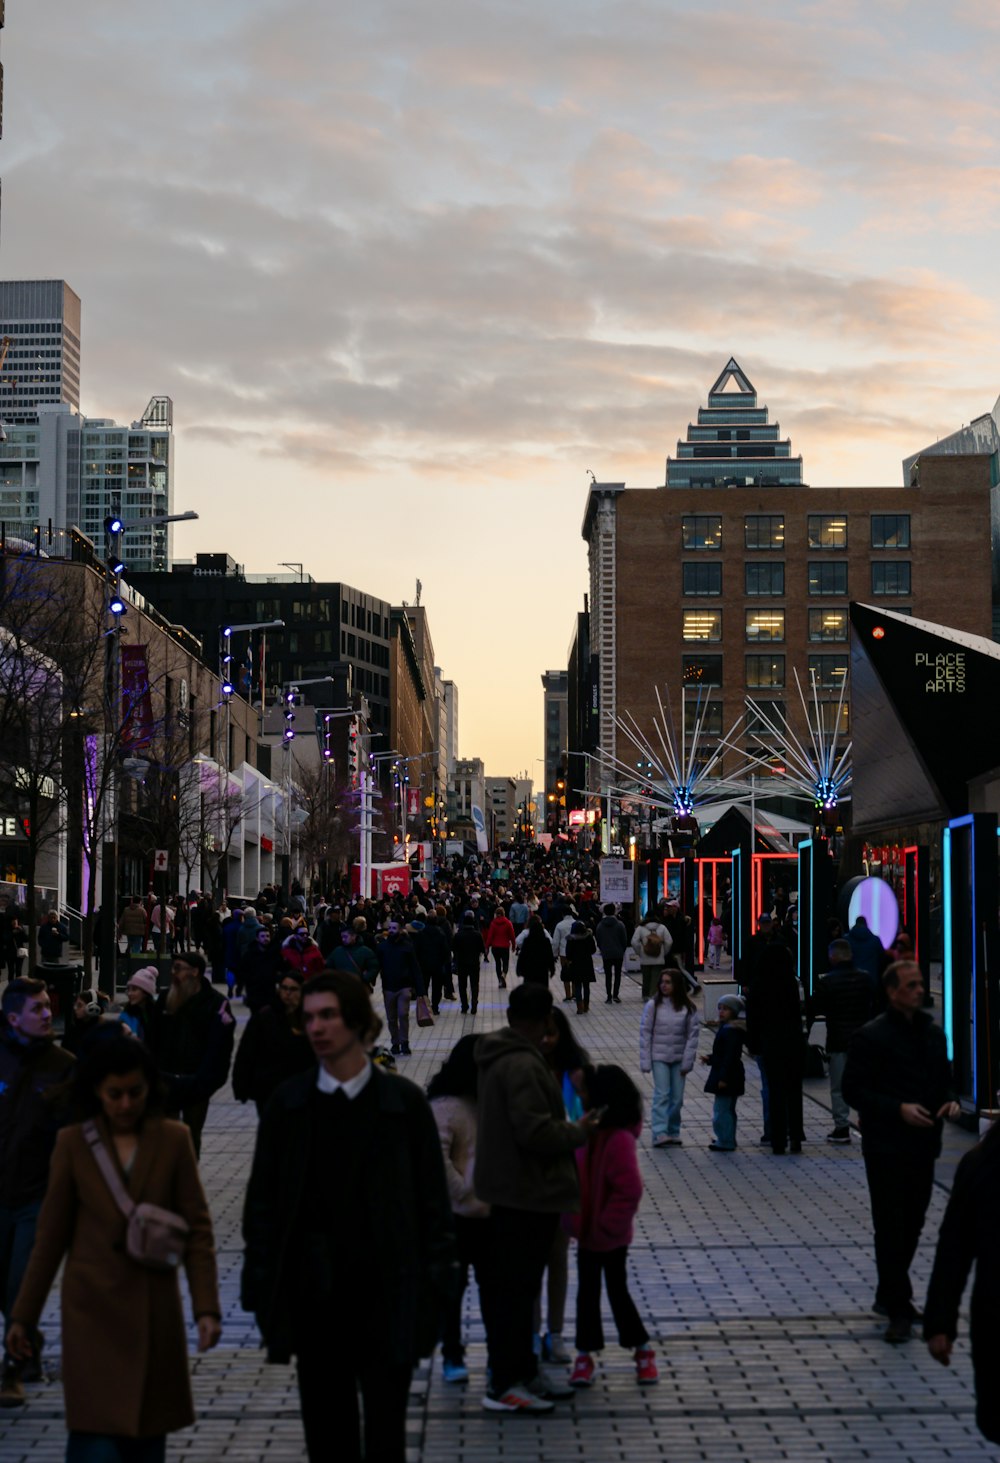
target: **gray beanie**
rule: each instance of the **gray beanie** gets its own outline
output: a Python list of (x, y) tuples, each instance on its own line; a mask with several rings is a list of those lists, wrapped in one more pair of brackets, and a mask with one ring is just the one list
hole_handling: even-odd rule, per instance
[(718, 1003), (718, 1009), (726, 1008), (732, 1011), (735, 1016), (740, 1017), (744, 1015), (744, 1007), (742, 999), (738, 995), (732, 994), (721, 998)]

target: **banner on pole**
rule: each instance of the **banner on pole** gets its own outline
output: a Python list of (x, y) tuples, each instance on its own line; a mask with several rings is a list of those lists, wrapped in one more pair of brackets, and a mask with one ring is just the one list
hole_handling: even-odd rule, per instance
[(146, 651), (146, 646), (126, 644), (121, 647), (122, 745), (133, 749), (149, 745), (152, 740), (154, 728)]

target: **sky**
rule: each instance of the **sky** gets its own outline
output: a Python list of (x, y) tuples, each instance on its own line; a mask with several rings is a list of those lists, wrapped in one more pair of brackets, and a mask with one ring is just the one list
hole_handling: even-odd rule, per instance
[(6, 8), (0, 276), (66, 279), (83, 299), (82, 408), (131, 422), (155, 393), (174, 398), (177, 510), (197, 509), (201, 521), (175, 530), (175, 555), (227, 550), (251, 572), (275, 572), (287, 560), (399, 604), (421, 579), (438, 665), (460, 688), (459, 754), (484, 758), (487, 774), (542, 773), (542, 670), (562, 667), (589, 579), (581, 527), (589, 478), (652, 488), (730, 354), (744, 367), (816, 484), (900, 484), (902, 458), (991, 408), (1000, 388), (997, 288), (1000, 223), (1000, 9), (990, 0), (724, 4), (618, 0), (408, 0), (170, 0), (10, 0)]

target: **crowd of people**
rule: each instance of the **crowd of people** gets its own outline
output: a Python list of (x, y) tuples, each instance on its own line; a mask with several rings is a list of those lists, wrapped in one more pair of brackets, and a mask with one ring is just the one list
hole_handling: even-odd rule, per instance
[[(462, 1324), (464, 1291), (474, 1272), (488, 1350), (483, 1406), (489, 1412), (543, 1414), (594, 1381), (604, 1344), (601, 1286), (639, 1387), (659, 1380), (652, 1339), (629, 1287), (629, 1248), (643, 1189), (638, 1154), (644, 1095), (624, 1067), (591, 1062), (585, 1046), (593, 987), (602, 976), (609, 1016), (632, 1024), (639, 1074), (650, 1078), (652, 1149), (680, 1148), (685, 1085), (701, 1060), (713, 1106), (713, 1154), (734, 1153), (747, 1054), (760, 1066), (764, 1150), (779, 1157), (803, 1150), (802, 1084), (812, 1023), (824, 1020), (835, 1145), (852, 1143), (851, 1107), (859, 1113), (875, 1238), (875, 1310), (886, 1318), (886, 1341), (905, 1342), (918, 1318), (909, 1273), (927, 1211), (944, 1121), (957, 1113), (942, 1033), (925, 1010), (922, 977), (904, 941), (886, 952), (865, 925), (831, 930), (830, 968), (805, 1002), (795, 972), (794, 903), (765, 912), (749, 945), (740, 987), (713, 1003), (711, 1050), (700, 1050), (703, 1021), (690, 918), (668, 897), (633, 924), (628, 909), (601, 903), (595, 863), (532, 857), (519, 865), (442, 870), (432, 887), (379, 901), (334, 892), (307, 909), (303, 891), (272, 889), (196, 920), (206, 895), (179, 901), (129, 902), (121, 922), (134, 957), (169, 948), (170, 972), (131, 961), (123, 1003), (95, 988), (80, 995), (57, 1044), (45, 979), (12, 975), (0, 1001), (0, 1298), (7, 1327), (0, 1404), (17, 1407), (43, 1368), (42, 1308), (63, 1259), (62, 1348), (69, 1463), (160, 1463), (168, 1434), (193, 1421), (177, 1269), (186, 1270), (201, 1351), (218, 1344), (221, 1318), (211, 1221), (197, 1167), (210, 1100), (230, 1080), (237, 1101), (254, 1104), (259, 1124), (244, 1213), (243, 1306), (254, 1314), (271, 1362), (295, 1361), (308, 1457), (402, 1460), (407, 1397), (414, 1364), (440, 1344), (445, 1383), (469, 1383)], [(983, 1306), (995, 1298), (995, 1265), (977, 1208), (1000, 1182), (1000, 1146), (992, 1134), (962, 1162), (943, 1231), (923, 1325), (931, 1356), (949, 1364), (965, 1277), (978, 1258), (972, 1337), (977, 1381), (986, 1378), (994, 1347)], [(412, 1052), (413, 1028), (451, 1017), (455, 1036), (425, 1095), (393, 1070)], [(474, 1025), (483, 979), (495, 980), (508, 1025), (481, 1034)], [(719, 971), (729, 937), (728, 907), (708, 912), (707, 968)], [(1000, 1442), (1000, 1416), (985, 1385), (979, 1388), (979, 1426)], [(629, 965), (642, 1000), (615, 1015)], [(566, 1317), (573, 1248), (578, 1276), (571, 1346)], [(358, 1234), (366, 1235), (366, 1264), (343, 1264)], [(237, 1048), (237, 1002), (248, 1016)]]

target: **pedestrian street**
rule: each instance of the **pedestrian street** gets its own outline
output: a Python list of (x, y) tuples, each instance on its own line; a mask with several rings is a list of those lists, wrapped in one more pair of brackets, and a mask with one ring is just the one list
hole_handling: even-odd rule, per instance
[[(633, 1295), (653, 1339), (661, 1378), (658, 1387), (637, 1388), (631, 1354), (618, 1347), (606, 1305), (607, 1344), (593, 1386), (540, 1419), (482, 1412), (485, 1349), (473, 1282), (466, 1297), (469, 1385), (444, 1385), (438, 1355), (419, 1369), (412, 1389), (408, 1433), (411, 1463), (628, 1459), (713, 1460), (984, 1460), (997, 1455), (976, 1431), (968, 1344), (963, 1333), (948, 1371), (932, 1363), (921, 1340), (893, 1348), (881, 1339), (885, 1323), (871, 1313), (874, 1268), (868, 1200), (859, 1141), (845, 1149), (824, 1143), (830, 1124), (826, 1080), (806, 1083), (804, 1153), (777, 1157), (758, 1145), (762, 1125), (755, 1066), (747, 1059), (747, 1095), (739, 1100), (738, 1153), (709, 1153), (711, 1102), (697, 1068), (687, 1083), (681, 1148), (652, 1151), (647, 1130), (639, 1143), (645, 1190), (630, 1256)], [(302, 1459), (304, 1452), (293, 1372), (265, 1365), (251, 1317), (239, 1310), (241, 1206), (256, 1125), (254, 1109), (236, 1104), (227, 1090), (212, 1102), (201, 1162), (216, 1227), (226, 1328), (219, 1349), (192, 1361), (198, 1424), (168, 1441), (168, 1459), (204, 1463), (219, 1459)], [(30, 1388), (28, 1406), (0, 1419), (0, 1454), (6, 1463), (58, 1463), (65, 1447), (60, 1388), (56, 1380)], [(649, 1080), (638, 1076), (639, 988), (626, 978), (621, 1006), (606, 1006), (598, 983), (589, 1015), (569, 1018), (593, 1061), (623, 1064), (650, 1094)], [(505, 1000), (491, 971), (484, 970), (479, 1017), (460, 1017), (457, 1005), (445, 1005), (433, 1029), (413, 1031), (413, 1058), (399, 1060), (400, 1069), (423, 1086), (458, 1035), (503, 1023)], [(946, 1195), (938, 1185), (913, 1273), (917, 1304), (922, 1303)], [(50, 1371), (58, 1373), (58, 1305), (50, 1300), (44, 1323)], [(952, 1129), (938, 1170), (945, 1181), (969, 1138)], [(576, 1261), (572, 1253), (565, 1339), (572, 1346)], [(361, 1241), (358, 1263), (378, 1263)]]

